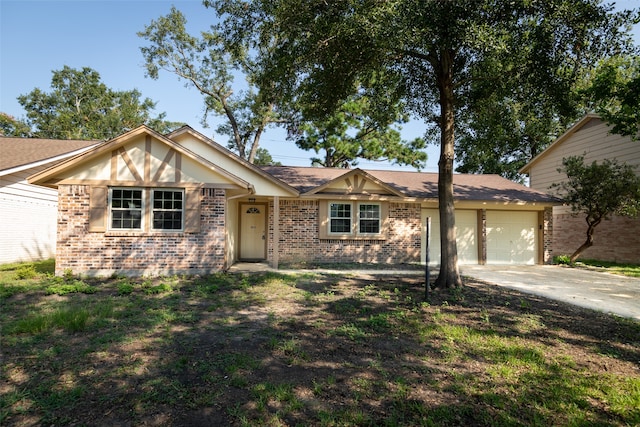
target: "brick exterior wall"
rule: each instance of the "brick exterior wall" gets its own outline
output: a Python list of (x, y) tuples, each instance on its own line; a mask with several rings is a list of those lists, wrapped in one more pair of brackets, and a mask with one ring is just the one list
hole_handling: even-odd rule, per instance
[[(279, 262), (294, 262), (371, 263), (391, 264), (415, 262), (420, 262), (421, 234), (420, 216), (421, 212), (419, 204), (409, 203), (389, 203), (389, 232), (386, 240), (328, 240), (319, 238), (319, 202), (310, 200), (281, 200), (280, 204), (279, 227)], [(270, 263), (273, 259), (273, 220), (273, 202), (271, 202), (269, 212), (269, 234), (268, 257)]]
[[(617, 216), (598, 224), (594, 233), (594, 245), (582, 254), (580, 258), (623, 263), (640, 263), (640, 218), (632, 218)], [(553, 255), (571, 255), (586, 239), (586, 232), (587, 226), (583, 215), (573, 216), (564, 209), (565, 213), (559, 210), (554, 213), (553, 246)]]
[(218, 189), (201, 189), (200, 222), (200, 233), (94, 232), (88, 232), (90, 187), (82, 185), (60, 185), (58, 192), (58, 219), (56, 269), (56, 274), (61, 276), (67, 268), (75, 274), (91, 276), (100, 276), (116, 274), (129, 275), (196, 274), (215, 272), (225, 268), (225, 191)]

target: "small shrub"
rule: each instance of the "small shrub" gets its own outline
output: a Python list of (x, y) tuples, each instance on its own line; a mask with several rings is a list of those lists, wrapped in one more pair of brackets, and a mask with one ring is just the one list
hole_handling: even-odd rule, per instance
[(145, 288), (145, 293), (150, 295), (153, 294), (158, 294), (171, 292), (173, 290), (171, 285), (166, 283), (163, 283), (156, 286), (152, 286), (146, 289)]
[(572, 265), (569, 255), (557, 255), (559, 256), (555, 256), (553, 259), (554, 264), (565, 265)]
[(71, 293), (77, 293), (92, 294), (96, 292), (96, 288), (80, 280), (74, 280), (70, 282), (63, 281), (62, 283), (57, 281), (51, 285), (46, 288), (46, 294), (49, 295), (55, 294), (58, 295), (65, 295)]
[(70, 269), (65, 269), (63, 273), (63, 277), (64, 281), (69, 282), (73, 281), (74, 279), (74, 275), (72, 270)]
[(15, 278), (18, 280), (32, 279), (32, 278), (36, 277), (38, 273), (33, 265), (24, 265), (17, 269), (15, 273)]
[(132, 284), (128, 283), (120, 283), (118, 286), (118, 294), (121, 295), (129, 295), (134, 291), (134, 287)]

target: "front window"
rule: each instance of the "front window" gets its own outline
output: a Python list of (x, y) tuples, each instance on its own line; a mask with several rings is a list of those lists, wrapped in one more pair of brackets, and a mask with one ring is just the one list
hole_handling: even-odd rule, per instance
[(381, 213), (379, 204), (359, 204), (359, 232), (365, 234), (376, 234), (380, 233), (380, 225)]
[(184, 194), (183, 190), (152, 190), (152, 207), (153, 229), (160, 230), (181, 230), (183, 226), (184, 198)]
[(330, 203), (329, 221), (330, 233), (351, 233), (351, 204), (339, 203)]
[(143, 192), (139, 189), (123, 189), (113, 188), (111, 195), (111, 229), (142, 229), (143, 200)]
[(387, 202), (377, 202), (364, 201), (321, 201), (319, 205), (320, 222), (321, 226), (319, 232), (320, 239), (359, 240), (386, 240), (388, 232), (387, 228), (389, 209)]

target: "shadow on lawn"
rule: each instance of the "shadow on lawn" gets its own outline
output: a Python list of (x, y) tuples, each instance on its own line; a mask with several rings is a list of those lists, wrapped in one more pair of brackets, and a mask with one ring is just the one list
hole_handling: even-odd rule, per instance
[(174, 281), (166, 293), (153, 294), (144, 291), (160, 284), (148, 284), (127, 295), (118, 295), (118, 280), (104, 281), (96, 294), (58, 298), (61, 304), (79, 304), (90, 308), (97, 300), (113, 304), (112, 316), (78, 334), (55, 331), (49, 335), (14, 336), (5, 360), (6, 389), (14, 397), (6, 399), (3, 409), (5, 425), (36, 424), (145, 425), (496, 425), (589, 423), (620, 424), (640, 422), (640, 411), (631, 402), (619, 408), (595, 392), (602, 388), (590, 371), (603, 362), (612, 388), (625, 382), (612, 376), (628, 376), (640, 362), (639, 324), (481, 283), (471, 283), (461, 292), (435, 291), (430, 304), (422, 304), (423, 288), (420, 279), (403, 277), (367, 279), (316, 274), (303, 277), (268, 273), (252, 275), (218, 275)]

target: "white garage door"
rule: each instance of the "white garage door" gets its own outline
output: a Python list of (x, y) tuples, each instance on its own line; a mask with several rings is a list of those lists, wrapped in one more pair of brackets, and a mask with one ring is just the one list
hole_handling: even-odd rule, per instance
[(537, 260), (537, 236), (538, 212), (491, 211), (486, 211), (487, 250), (487, 264), (535, 264)]
[[(477, 211), (473, 210), (456, 210), (456, 231), (458, 255), (458, 264), (478, 264), (477, 227)], [(426, 218), (431, 216), (431, 229), (429, 241), (430, 257), (430, 265), (440, 265), (440, 234), (439, 213), (437, 209), (422, 209), (422, 243), (421, 260), (422, 264), (426, 258)]]

